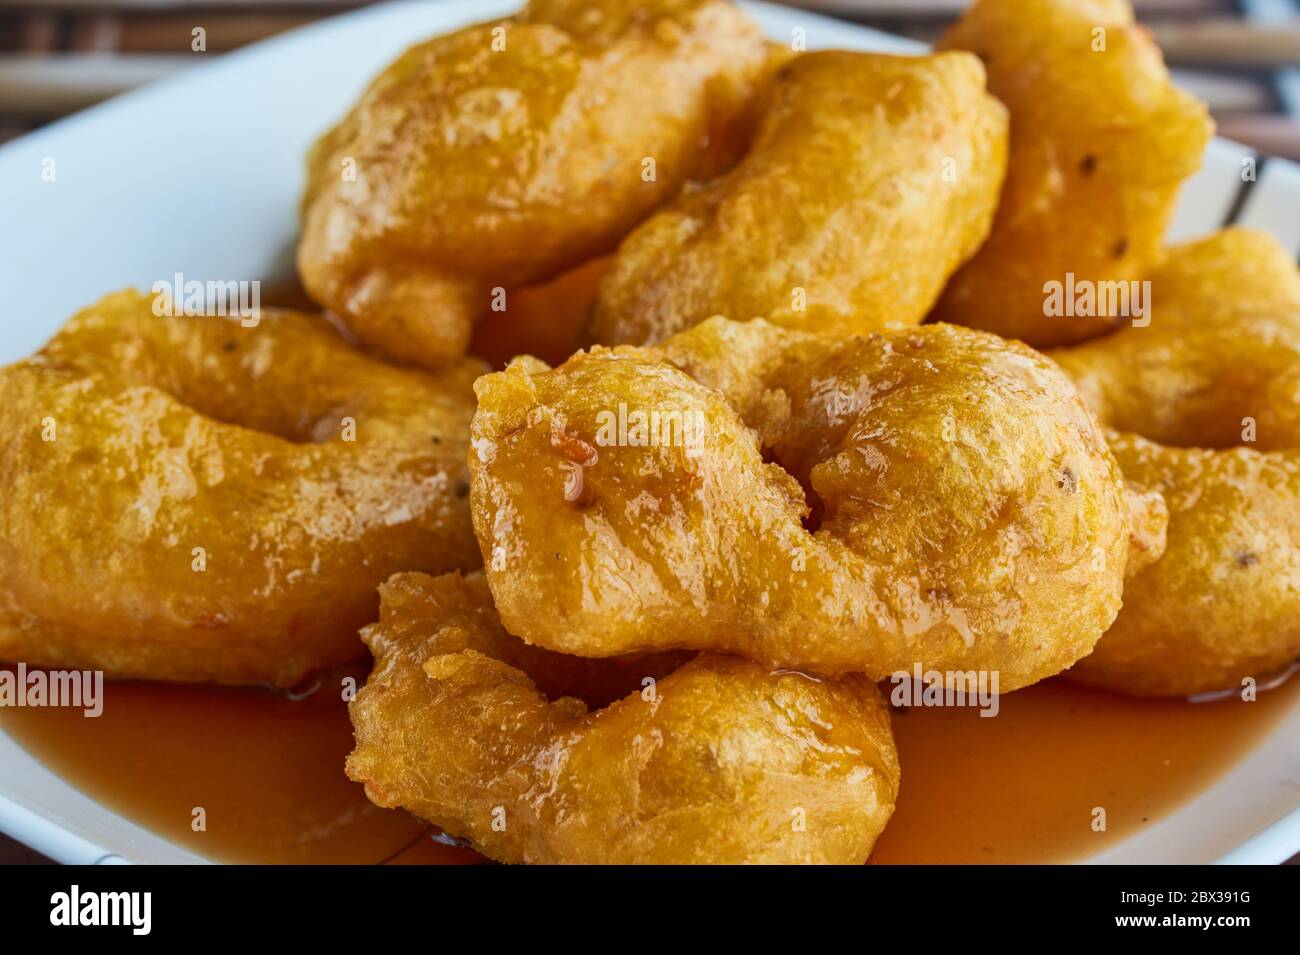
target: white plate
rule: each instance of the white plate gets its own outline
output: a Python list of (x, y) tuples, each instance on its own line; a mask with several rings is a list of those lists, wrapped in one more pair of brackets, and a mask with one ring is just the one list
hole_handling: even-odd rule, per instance
[[(290, 273), (305, 149), (348, 106), (371, 76), (413, 41), (513, 11), (517, 0), (400, 3), (363, 9), (254, 45), (72, 117), (0, 148), (0, 200), (4, 245), (0, 261), (0, 285), (6, 297), (0, 322), (0, 364), (22, 357), (41, 345), (72, 312), (114, 289), (130, 285), (146, 288), (177, 271), (196, 279), (274, 279)], [(1194, 801), (1093, 860), (1101, 862), (1277, 862), (1300, 850), (1300, 718), (1298, 705), (1260, 745)], [(112, 813), (55, 776), (7, 736), (0, 733), (0, 829), (60, 861), (201, 862), (201, 858)], [(1249, 150), (1216, 140), (1202, 172), (1188, 185), (1171, 231), (1175, 239), (1210, 231), (1236, 210), (1238, 221), (1270, 228), (1295, 251), (1300, 250), (1300, 167), (1272, 160), (1246, 195), (1238, 171)], [(919, 44), (795, 10), (753, 3), (750, 8), (774, 39), (789, 41), (794, 28), (804, 29), (809, 46), (916, 52)], [(55, 182), (41, 180), (46, 159), (54, 160)]]

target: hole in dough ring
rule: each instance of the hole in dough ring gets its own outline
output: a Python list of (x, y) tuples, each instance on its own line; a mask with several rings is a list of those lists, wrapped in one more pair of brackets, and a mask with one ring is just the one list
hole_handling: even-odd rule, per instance
[(356, 352), (317, 317), (267, 310), (252, 328), (227, 318), (155, 316), (149, 295), (122, 291), (75, 315), (40, 353), (0, 372), (0, 658), (50, 666), (103, 669), (111, 675), (171, 680), (292, 685), (310, 671), (352, 659), (362, 650), (355, 631), (375, 616), (377, 585), (396, 569), (473, 567), (479, 562), (469, 520), (464, 459), (478, 361), (464, 361), (434, 376), (396, 369)]
[(1004, 692), (1059, 672), (1087, 654), (1118, 611), (1130, 549), (1147, 561), (1159, 551), (1163, 512), (1146, 497), (1130, 495), (1096, 421), (1060, 369), (1028, 347), (947, 324), (837, 341), (771, 325), (713, 318), (655, 348), (595, 348), (554, 369), (527, 358), (476, 382), (479, 404), (472, 428), (471, 504), (489, 583), (507, 631), (557, 651), (597, 657), (672, 647), (730, 652), (765, 664), (825, 673), (864, 672), (877, 681), (912, 668), (997, 671)]

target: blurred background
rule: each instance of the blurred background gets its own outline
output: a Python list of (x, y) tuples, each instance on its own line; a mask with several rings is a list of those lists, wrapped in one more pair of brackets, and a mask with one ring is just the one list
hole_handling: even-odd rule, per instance
[[(372, 0), (0, 0), (0, 142), (152, 79), (193, 66), (208, 58), (334, 13), (364, 5)], [(1135, 0), (1138, 17), (1155, 35), (1180, 83), (1210, 104), (1222, 134), (1265, 153), (1300, 159), (1300, 0)], [(803, 0), (798, 6), (922, 40), (931, 41), (966, 4), (966, 0)], [(202, 50), (196, 50), (195, 28), (202, 28)]]

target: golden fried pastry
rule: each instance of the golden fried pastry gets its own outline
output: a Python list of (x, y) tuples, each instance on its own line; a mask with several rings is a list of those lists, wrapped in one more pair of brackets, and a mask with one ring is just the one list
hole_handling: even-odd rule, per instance
[[(873, 685), (860, 676), (825, 681), (789, 671), (772, 672), (742, 659), (704, 654), (665, 676), (623, 661), (582, 661), (526, 646), (502, 629), (481, 576), (399, 574), (382, 587), (381, 620), (362, 632), (376, 659), (374, 672), (349, 708), (357, 741), (346, 770), (379, 806), (406, 808), (499, 861), (545, 863), (862, 863), (893, 811), (900, 775), (885, 702)], [(619, 667), (629, 695), (593, 712), (580, 698), (543, 691), (543, 675), (557, 689), (572, 681), (573, 667)], [(594, 678), (590, 670), (577, 676), (582, 684)]]
[(733, 123), (743, 122), (747, 102), (769, 67), (769, 50), (756, 25), (727, 0), (600, 1), (534, 0), (515, 18), (478, 25), (416, 45), (380, 74), (346, 118), (312, 148), (297, 263), (306, 289), (363, 339), (402, 360), (431, 365), (466, 353), (474, 319), (510, 288), (542, 281), (614, 248), (621, 237), (690, 177), (706, 170)]
[(1288, 253), (1267, 233), (1231, 227), (1206, 238), (1175, 247), (1164, 265), (1149, 275), (1153, 307), (1150, 327), (1128, 327), (1079, 346), (1050, 351), (1050, 355), (1071, 376), (1088, 403), (1106, 424), (1167, 445), (1230, 448), (1244, 443), (1245, 417), (1255, 422), (1248, 443), (1257, 450), (1300, 448), (1300, 278)]
[(463, 361), (434, 376), (391, 368), (355, 352), (320, 320), (292, 312), (264, 312), (255, 328), (221, 318), (156, 317), (149, 296), (122, 291), (76, 314), (38, 355), (0, 370), (0, 660), (104, 670), (111, 675), (173, 680), (292, 685), (309, 672), (358, 655), (357, 628), (374, 617), (377, 584), (397, 569), (473, 567), (478, 561), (468, 513), (464, 459), (478, 361)]
[(511, 295), (508, 309), (500, 312), (487, 311), (476, 324), (470, 353), (486, 360), (495, 368), (501, 368), (516, 355), (529, 354), (558, 364), (587, 344), (586, 327), (599, 278), (609, 262), (606, 257), (589, 262), (546, 283), (520, 289)]
[(656, 342), (718, 313), (740, 321), (762, 316), (774, 324), (843, 336), (918, 324), (933, 305), (946, 279), (987, 237), (1006, 164), (1007, 111), (985, 91), (983, 70), (976, 57), (963, 53), (905, 57), (835, 51), (805, 54), (784, 66), (770, 88), (753, 146), (741, 163), (725, 175), (702, 186), (689, 185), (672, 205), (652, 216), (624, 241), (602, 280), (593, 320), (593, 338), (606, 344)]
[(1153, 317), (1149, 327), (1124, 329), (1102, 339), (1051, 353), (1107, 424), (1145, 436), (1117, 432), (1110, 440), (1126, 478), (1162, 492), (1170, 511), (1165, 555), (1128, 581), (1121, 613), (1094, 652), (1069, 672), (1078, 680), (1139, 695), (1185, 695), (1238, 687), (1247, 676), (1262, 682), (1300, 655), (1300, 333), (1300, 275), (1287, 252), (1266, 234), (1234, 229), (1174, 249), (1167, 263), (1151, 275)]
[(945, 324), (840, 341), (753, 322), (714, 318), (653, 348), (595, 348), (554, 369), (527, 358), (476, 382), (479, 405), (472, 428), (471, 505), (491, 587), (506, 630), (550, 649), (594, 657), (673, 647), (731, 652), (763, 663), (829, 673), (864, 672), (877, 681), (919, 662), (929, 670), (999, 670), (1002, 690), (1014, 689), (1060, 671), (1088, 653), (1117, 613), (1131, 546), (1146, 561), (1158, 554), (1162, 512), (1156, 501), (1129, 495), (1097, 424), (1065, 376), (1037, 352), (988, 334)]
[(1050, 315), (1048, 283), (1097, 283), (1137, 279), (1155, 264), (1180, 183), (1198, 168), (1213, 127), (1203, 104), (1173, 86), (1159, 52), (1147, 32), (1135, 24), (1128, 0), (977, 0), (938, 46), (977, 52), (988, 70), (989, 88), (1011, 109), (1010, 156), (1007, 176), (990, 237), (974, 258), (952, 278), (934, 314), (937, 319), (985, 329), (1041, 347), (1077, 342), (1101, 333), (1131, 316), (1104, 314), (1097, 306)]

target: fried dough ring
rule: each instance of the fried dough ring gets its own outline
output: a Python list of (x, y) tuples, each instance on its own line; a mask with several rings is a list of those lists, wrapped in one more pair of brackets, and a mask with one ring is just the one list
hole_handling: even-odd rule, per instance
[[(972, 330), (942, 324), (839, 342), (773, 326), (714, 318), (656, 348), (594, 348), (554, 370), (529, 358), (476, 382), (479, 405), (472, 428), (471, 505), (491, 587), (505, 628), (530, 642), (572, 654), (602, 656), (675, 646), (729, 652), (772, 665), (829, 673), (864, 672), (877, 681), (920, 661), (928, 670), (999, 670), (1002, 690), (1014, 689), (1058, 672), (1088, 653), (1118, 611), (1132, 533), (1138, 552), (1158, 553), (1163, 516), (1157, 499), (1127, 495), (1100, 429), (1065, 376), (1032, 349)], [(613, 446), (605, 429), (622, 404), (626, 413), (658, 411), (701, 423), (697, 446), (660, 441), (654, 446)], [(808, 499), (820, 528), (810, 532)]]
[(801, 55), (783, 67), (768, 91), (754, 144), (739, 165), (716, 181), (684, 190), (675, 202), (643, 223), (623, 242), (602, 280), (593, 321), (594, 340), (607, 344), (642, 344), (659, 341), (719, 313), (743, 320), (760, 316), (775, 324), (841, 336), (920, 324), (950, 274), (978, 248), (990, 228), (1006, 164), (1007, 112), (986, 90), (980, 61), (966, 52), (914, 58), (829, 50)]
[(149, 296), (122, 291), (79, 313), (36, 356), (0, 370), (0, 659), (107, 671), (110, 675), (171, 680), (292, 685), (313, 670), (354, 658), (361, 649), (355, 631), (375, 615), (377, 585), (397, 568), (445, 569), (478, 565), (469, 517), (464, 459), (478, 361), (464, 361), (434, 376), (391, 368), (353, 350), (319, 319), (288, 312), (264, 313), (256, 328), (219, 318), (155, 317)]
[(1100, 282), (1138, 279), (1156, 264), (1180, 183), (1196, 170), (1214, 127), (1203, 104), (1174, 86), (1148, 31), (1136, 24), (1128, 0), (977, 0), (939, 42), (938, 48), (973, 51), (985, 61), (990, 91), (1009, 107), (1011, 120), (1008, 172), (989, 240), (950, 282), (934, 313), (937, 319), (984, 329), (1040, 347), (1075, 343), (1112, 329), (1116, 316), (1046, 316), (1044, 283), (1074, 281)]
[[(1051, 353), (1104, 421), (1129, 433), (1114, 432), (1110, 442), (1126, 477), (1162, 492), (1170, 510), (1165, 555), (1127, 582), (1122, 612), (1092, 654), (1069, 671), (1073, 679), (1138, 695), (1182, 696), (1240, 687), (1247, 677), (1262, 682), (1300, 656), (1300, 277), (1288, 253), (1266, 233), (1230, 229), (1174, 249), (1165, 265), (1151, 275), (1152, 321), (1148, 327), (1130, 327), (1102, 339)], [(1251, 426), (1256, 441), (1242, 441)]]
[[(626, 661), (583, 661), (527, 646), (502, 630), (482, 576), (398, 574), (382, 587), (381, 620), (362, 631), (377, 660), (370, 680), (349, 706), (357, 741), (346, 770), (379, 806), (406, 808), (499, 861), (545, 863), (863, 863), (893, 810), (900, 775), (887, 706), (874, 686), (859, 676), (829, 682), (789, 671), (769, 672), (751, 661), (703, 654), (643, 690), (640, 675), (652, 673)], [(587, 684), (615, 664), (629, 677), (626, 697), (594, 712), (574, 696), (548, 699), (534, 682), (544, 678), (559, 688), (575, 679)]]
[(344, 120), (311, 151), (298, 262), (304, 286), (314, 299), (338, 314), (359, 337), (401, 360), (431, 365), (466, 353), (475, 317), (489, 310), (494, 290), (540, 282), (612, 249), (635, 224), (692, 176), (708, 170), (718, 142), (732, 136), (731, 125), (744, 122), (754, 86), (769, 72), (769, 50), (757, 26), (727, 0), (603, 0), (599, 3), (534, 0), (517, 16), (427, 40), (411, 49), (378, 76)]

